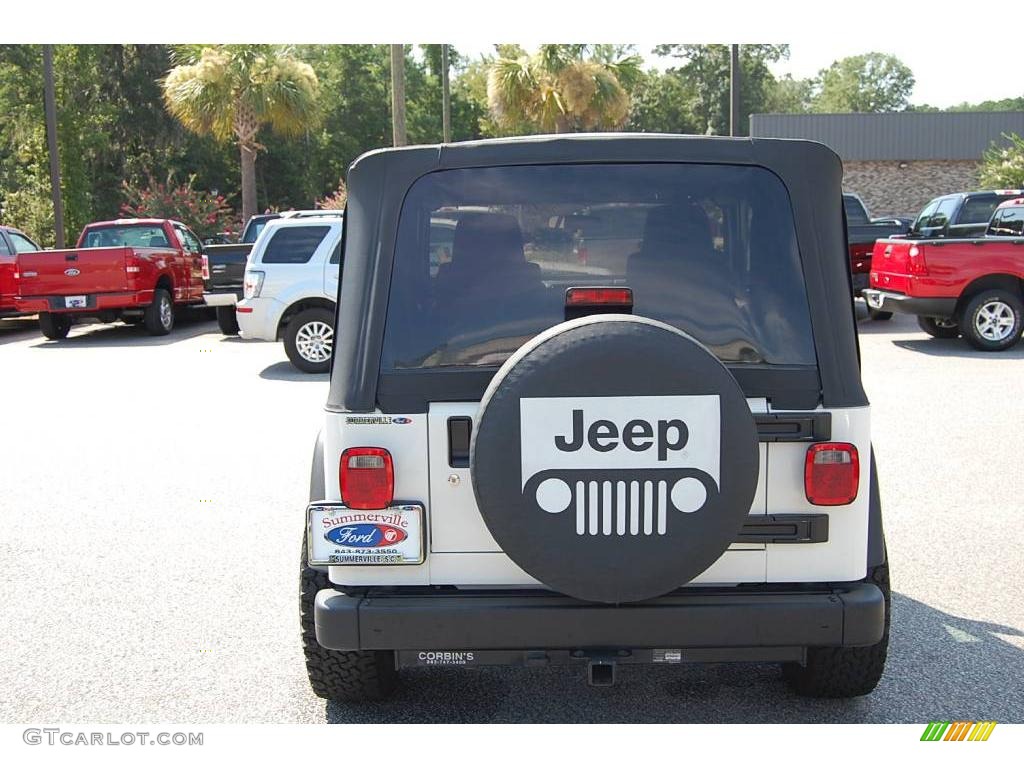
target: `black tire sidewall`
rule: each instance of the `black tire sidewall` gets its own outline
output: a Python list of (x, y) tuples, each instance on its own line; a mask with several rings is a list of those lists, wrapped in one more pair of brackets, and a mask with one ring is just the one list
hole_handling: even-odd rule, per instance
[(237, 321), (236, 311), (234, 306), (229, 306), (225, 307), (216, 307), (216, 318), (219, 328), (223, 334), (229, 336), (238, 334), (240, 330)]
[[(990, 289), (978, 293), (967, 303), (960, 321), (960, 331), (964, 338), (975, 348), (984, 351), (1003, 351), (1009, 349), (1018, 343), (1024, 330), (1024, 306), (1019, 295), (1004, 289)], [(975, 319), (982, 306), (992, 301), (999, 301), (1009, 306), (1014, 314), (1014, 329), (1005, 339), (999, 341), (990, 341), (977, 333)]]
[(44, 313), (39, 315), (39, 323), (41, 331), (46, 338), (53, 340), (58, 340), (66, 338), (70, 330), (73, 321), (70, 317), (48, 313)]
[[(287, 356), (292, 364), (301, 371), (312, 374), (329, 373), (335, 344), (336, 343), (335, 314), (330, 310), (323, 308), (310, 308), (302, 311), (290, 320), (285, 330), (284, 337), (284, 344)], [(323, 362), (315, 362), (307, 360), (299, 353), (296, 342), (297, 333), (302, 326), (314, 320), (325, 322), (335, 333), (335, 338), (332, 344), (332, 356)]]

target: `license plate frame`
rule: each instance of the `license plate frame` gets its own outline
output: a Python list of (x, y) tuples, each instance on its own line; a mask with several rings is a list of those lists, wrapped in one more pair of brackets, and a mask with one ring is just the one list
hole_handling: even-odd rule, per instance
[(421, 565), (425, 558), (424, 505), (416, 503), (395, 503), (382, 510), (362, 510), (352, 509), (339, 502), (321, 501), (307, 505), (307, 561), (314, 566), (360, 566), (367, 567)]
[(70, 309), (77, 309), (86, 308), (88, 305), (88, 295), (75, 295), (73, 296), (65, 296), (65, 308)]

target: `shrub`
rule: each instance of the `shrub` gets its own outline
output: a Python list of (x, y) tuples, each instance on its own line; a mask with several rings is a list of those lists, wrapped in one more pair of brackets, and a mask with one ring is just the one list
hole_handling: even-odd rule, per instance
[(337, 188), (333, 193), (322, 199), (316, 200), (316, 208), (327, 210), (344, 210), (347, 200), (347, 187), (343, 179), (341, 179)]
[(988, 188), (1019, 188), (1024, 187), (1024, 138), (1015, 134), (1004, 134), (1004, 138), (1011, 142), (1006, 147), (993, 144), (985, 154), (980, 168), (979, 179), (982, 186)]
[(194, 189), (194, 176), (190, 176), (187, 183), (177, 184), (170, 175), (166, 182), (157, 182), (150, 178), (147, 188), (135, 188), (127, 182), (122, 183), (127, 201), (121, 207), (122, 215), (134, 218), (162, 218), (178, 220), (190, 227), (201, 239), (222, 231), (237, 232), (241, 229), (235, 213), (223, 195), (216, 195)]

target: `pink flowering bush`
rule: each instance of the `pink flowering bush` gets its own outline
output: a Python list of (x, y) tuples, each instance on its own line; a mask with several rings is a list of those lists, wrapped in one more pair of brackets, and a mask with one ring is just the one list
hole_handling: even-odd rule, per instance
[(127, 201), (121, 207), (121, 215), (131, 218), (164, 218), (178, 220), (190, 227), (201, 239), (220, 232), (238, 233), (241, 229), (237, 216), (224, 195), (216, 194), (194, 189), (194, 176), (190, 177), (187, 183), (176, 184), (170, 175), (166, 182), (158, 182), (150, 178), (147, 187), (135, 187), (123, 181), (123, 189)]

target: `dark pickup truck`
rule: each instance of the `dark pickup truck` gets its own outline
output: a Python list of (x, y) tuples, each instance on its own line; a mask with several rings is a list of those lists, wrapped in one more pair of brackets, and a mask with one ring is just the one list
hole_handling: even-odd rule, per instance
[[(843, 192), (843, 202), (846, 216), (848, 248), (854, 297), (860, 297), (864, 289), (868, 287), (872, 253), (876, 240), (906, 234), (910, 226), (910, 220), (896, 217), (886, 218), (872, 218), (860, 197), (853, 193)], [(868, 307), (869, 315), (876, 320), (886, 320), (891, 318), (892, 313), (879, 311)]]
[(1000, 204), (1024, 195), (1024, 191), (1017, 189), (1001, 189), (949, 194), (932, 200), (923, 208), (914, 221), (907, 236), (916, 240), (923, 240), (941, 238), (970, 238), (985, 236), (992, 215)]
[(215, 307), (218, 325), (224, 334), (233, 335), (239, 333), (235, 312), (235, 304), (243, 297), (243, 284), (246, 262), (253, 245), (268, 221), (282, 217), (279, 213), (252, 216), (245, 225), (240, 242), (236, 243), (204, 246), (203, 276), (204, 280), (204, 301), (208, 306)]

